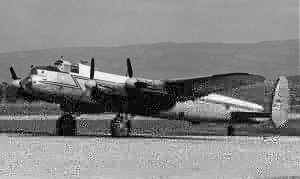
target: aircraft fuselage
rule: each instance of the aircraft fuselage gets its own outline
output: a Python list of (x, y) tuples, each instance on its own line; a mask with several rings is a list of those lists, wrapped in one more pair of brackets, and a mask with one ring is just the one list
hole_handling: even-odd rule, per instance
[[(48, 69), (38, 68), (32, 70), (31, 74), (26, 78), (28, 83), (32, 85), (27, 85), (25, 80), (22, 82), (26, 92), (38, 97), (42, 100), (61, 105), (62, 110), (70, 112), (85, 113), (119, 112), (118, 106), (120, 101), (120, 96), (109, 95), (102, 95), (104, 96), (95, 102), (83, 94), (85, 88), (85, 84), (89, 78), (88, 76), (89, 66), (80, 64), (78, 73), (70, 73), (47, 70)], [(192, 122), (203, 121), (203, 119), (212, 120), (229, 120), (231, 111), (263, 111), (263, 108), (254, 104), (247, 104), (243, 101), (240, 101), (241, 105), (233, 105), (229, 106), (211, 99), (220, 98), (217, 96), (203, 98), (199, 98), (182, 102), (178, 102), (168, 99), (165, 100), (157, 99), (157, 101), (166, 101), (163, 107), (155, 102), (155, 97), (151, 96), (145, 97), (149, 99), (140, 99), (146, 96), (137, 96), (139, 100), (129, 99), (124, 100), (125, 105), (129, 106), (126, 112), (138, 115), (143, 115), (173, 119), (187, 119)], [(128, 77), (95, 71), (95, 79), (100, 88), (104, 90), (108, 90), (112, 87), (120, 86), (120, 90)], [(232, 100), (230, 99), (221, 99), (224, 100)]]

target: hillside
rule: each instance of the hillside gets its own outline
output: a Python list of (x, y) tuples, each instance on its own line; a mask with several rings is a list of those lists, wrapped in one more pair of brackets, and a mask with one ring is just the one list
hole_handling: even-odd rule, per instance
[(294, 75), (299, 73), (299, 45), (298, 40), (286, 40), (284, 41), (271, 41), (249, 44), (235, 44), (213, 43), (163, 43), (125, 46), (119, 47), (84, 47), (53, 49), (38, 50), (18, 52), (0, 53), (0, 81), (10, 81), (9, 66), (13, 65), (19, 76), (27, 74), (31, 64), (36, 65), (43, 65), (52, 64), (54, 59), (62, 55), (68, 58), (72, 57), (74, 61), (80, 61), (77, 59), (84, 59), (89, 60), (92, 56), (95, 57), (97, 68), (102, 71), (121, 74), (125, 74), (126, 69), (125, 62), (126, 57), (131, 57), (135, 75), (141, 77), (159, 79), (183, 77), (194, 76), (203, 76), (217, 73), (236, 72), (246, 72), (260, 74), (269, 78), (273, 78), (279, 75)]

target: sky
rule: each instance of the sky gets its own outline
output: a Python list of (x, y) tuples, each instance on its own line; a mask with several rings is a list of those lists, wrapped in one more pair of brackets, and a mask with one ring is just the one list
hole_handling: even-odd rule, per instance
[(118, 46), (134, 44), (143, 44), (161, 42), (176, 42), (180, 43), (187, 42), (208, 42), (241, 43), (275, 40), (295, 39), (299, 37), (299, 0), (293, 0), (23, 0), (0, 0), (0, 52), (7, 52), (51, 48), (97, 46)]

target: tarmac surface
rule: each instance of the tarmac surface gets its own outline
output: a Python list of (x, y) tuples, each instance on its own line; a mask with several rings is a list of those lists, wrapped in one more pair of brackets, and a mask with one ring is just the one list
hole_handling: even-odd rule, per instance
[[(208, 123), (204, 122), (197, 124), (193, 124), (189, 122), (180, 120), (171, 120), (147, 117), (135, 116), (133, 120), (131, 120), (131, 135), (135, 136), (138, 135), (167, 136), (189, 135), (188, 136), (194, 135), (197, 136), (202, 135), (203, 136), (213, 135), (222, 136), (227, 135), (227, 130), (228, 124), (224, 123)], [(25, 133), (39, 133), (45, 135), (57, 135), (57, 119), (61, 116), (57, 115), (0, 115), (0, 132), (5, 133), (14, 132)], [(278, 129), (274, 128), (273, 124), (269, 121), (258, 124), (251, 125), (247, 124), (237, 124), (233, 125), (234, 129), (234, 135), (239, 136), (272, 136), (276, 135), (285, 136), (300, 136), (300, 114), (290, 114), (289, 119), (286, 125)], [(115, 116), (111, 114), (104, 114), (102, 115), (82, 115), (76, 118), (76, 135), (83, 136), (105, 136), (110, 135), (110, 130), (111, 120)]]
[(35, 136), (16, 134), (10, 134), (2, 133), (0, 137), (0, 178), (82, 178), (86, 179), (93, 178), (193, 178), (216, 179), (222, 178), (226, 179), (231, 178), (299, 178), (287, 176), (300, 176), (300, 138), (283, 136), (279, 137), (250, 137), (244, 136), (240, 137), (214, 136), (176, 136), (161, 138), (147, 138), (139, 137), (123, 138), (99, 137), (81, 137)]

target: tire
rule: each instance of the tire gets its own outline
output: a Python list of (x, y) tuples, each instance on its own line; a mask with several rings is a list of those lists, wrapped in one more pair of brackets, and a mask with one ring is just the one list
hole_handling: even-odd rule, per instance
[(111, 133), (112, 137), (128, 137), (130, 133), (130, 121), (123, 120), (118, 118), (116, 118), (111, 121)]
[(76, 132), (76, 121), (75, 121), (73, 116), (69, 114), (65, 115), (64, 115), (57, 120), (56, 129), (57, 127), (57, 135), (62, 136), (75, 136)]
[(227, 127), (227, 136), (234, 136), (234, 130), (233, 125), (232, 127), (231, 125)]

